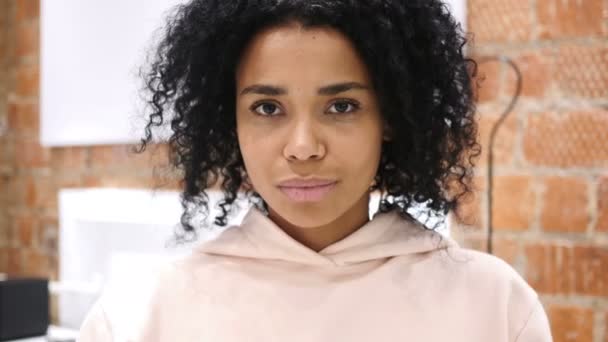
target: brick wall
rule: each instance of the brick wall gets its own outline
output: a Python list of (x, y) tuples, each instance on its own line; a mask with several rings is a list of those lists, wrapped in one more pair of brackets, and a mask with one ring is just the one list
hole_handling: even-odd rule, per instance
[[(495, 252), (513, 265), (540, 292), (551, 318), (556, 341), (608, 342), (608, 132), (608, 90), (608, 0), (469, 0), (469, 30), (475, 32), (475, 44), (471, 50), (474, 56), (506, 55), (514, 59), (524, 74), (522, 99), (499, 132), (495, 148), (496, 168), (494, 214)], [(37, 0), (2, 0), (0, 4), (0, 271), (18, 275), (46, 275), (57, 279), (57, 192), (59, 188), (96, 186), (147, 187), (154, 183), (149, 155), (133, 156), (127, 150), (128, 146), (111, 146), (44, 148), (38, 144), (38, 87), (39, 5)], [(510, 98), (514, 88), (514, 77), (506, 66), (496, 63), (483, 64), (480, 73), (486, 76), (480, 94), (480, 139), (486, 143), (492, 125)], [(462, 243), (472, 248), (485, 249), (486, 205), (485, 153), (480, 161), (477, 183), (480, 190), (465, 209), (468, 218), (466, 228), (456, 232)]]
[[(550, 316), (556, 341), (608, 342), (608, 38), (608, 0), (468, 0), (468, 30), (474, 33), (474, 43), (470, 52), (476, 57), (504, 55), (514, 60), (523, 73), (522, 95), (515, 109), (501, 127), (494, 147), (495, 167), (493, 218), (495, 253), (512, 264), (540, 294)], [(480, 136), (484, 150), (477, 174), (477, 186), (480, 190), (464, 209), (466, 227), (455, 234), (465, 246), (484, 250), (488, 214), (486, 163), (489, 135), (492, 126), (509, 101), (515, 89), (515, 75), (507, 65), (488, 61), (480, 66), (480, 78), (484, 78), (479, 94)]]

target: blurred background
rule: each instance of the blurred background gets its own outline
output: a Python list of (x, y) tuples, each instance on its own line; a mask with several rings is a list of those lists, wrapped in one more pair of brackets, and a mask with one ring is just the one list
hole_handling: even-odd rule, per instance
[[(461, 208), (462, 220), (450, 222), (451, 234), (464, 246), (488, 252), (488, 233), (492, 230), (492, 252), (512, 265), (540, 294), (551, 320), (555, 341), (608, 342), (608, 0), (469, 0), (459, 2), (459, 13), (472, 39), (466, 53), (479, 61), (478, 82), (479, 138), (484, 150), (476, 171), (476, 191)], [(121, 142), (120, 135), (128, 128), (96, 123), (86, 135), (88, 119), (80, 126), (71, 126), (69, 117), (53, 117), (60, 94), (78, 97), (78, 81), (92, 76), (76, 72), (76, 76), (65, 75), (70, 92), (57, 88), (63, 75), (52, 72), (55, 54), (62, 53), (52, 42), (52, 26), (60, 17), (43, 17), (39, 0), (0, 0), (0, 272), (13, 277), (42, 277), (51, 280), (51, 322), (60, 325), (77, 325), (79, 315), (99, 293), (100, 283), (78, 276), (85, 269), (96, 269), (99, 276), (119, 278), (128, 273), (128, 247), (113, 256), (111, 263), (124, 266), (108, 276), (107, 261), (95, 260), (93, 245), (104, 245), (106, 251), (120, 244), (105, 233), (114, 229), (118, 238), (134, 226), (133, 240), (149, 235), (141, 227), (162, 226), (150, 246), (143, 242), (138, 257), (153, 253), (178, 219), (177, 187), (170, 177), (160, 181), (152, 166), (165, 161), (164, 145), (137, 156), (128, 151), (134, 141)], [(513, 66), (504, 61), (511, 61), (521, 73), (521, 91), (513, 110), (501, 120), (501, 116), (517, 92), (517, 74)], [(488, 154), (492, 129), (496, 131), (493, 147), (492, 178), (488, 177)], [(89, 293), (88, 301), (69, 299), (69, 293)], [(101, 16), (109, 27), (122, 18)], [(155, 198), (142, 190), (158, 188)], [(70, 316), (66, 307), (82, 307)], [(95, 137), (96, 132), (105, 130), (110, 135)], [(141, 208), (132, 208), (133, 203), (141, 203)], [(70, 62), (75, 71), (81, 66)], [(99, 113), (99, 108), (91, 108), (90, 112)], [(87, 229), (78, 228), (88, 221)]]

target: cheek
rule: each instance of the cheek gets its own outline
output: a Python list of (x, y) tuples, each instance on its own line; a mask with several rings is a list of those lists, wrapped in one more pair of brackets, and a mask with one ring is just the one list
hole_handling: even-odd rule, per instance
[(239, 146), (246, 170), (250, 174), (256, 170), (256, 161), (259, 162), (259, 158), (252, 157), (260, 153), (257, 150), (256, 145), (254, 142), (254, 138), (248, 134), (247, 130), (237, 129), (237, 133)]
[(342, 160), (341, 164), (348, 167), (351, 171), (349, 172), (359, 178), (369, 178), (375, 176), (376, 171), (380, 160), (380, 156), (381, 152), (380, 147), (375, 144), (371, 144), (369, 140), (366, 140), (367, 144), (358, 143), (352, 143), (345, 145), (343, 149), (339, 155)]
[(376, 124), (371, 127), (363, 127), (355, 132), (346, 139), (340, 139), (340, 142), (336, 142), (336, 147), (334, 151), (341, 165), (352, 174), (357, 176), (357, 178), (366, 177), (364, 178), (374, 177), (380, 160), (382, 139), (381, 130), (376, 127)]
[(273, 164), (272, 153), (268, 153), (274, 148), (271, 144), (271, 140), (268, 136), (260, 135), (257, 129), (249, 125), (245, 124), (237, 127), (237, 135), (240, 149), (247, 173), (251, 181), (255, 185), (260, 183), (270, 171), (270, 167), (269, 166)]

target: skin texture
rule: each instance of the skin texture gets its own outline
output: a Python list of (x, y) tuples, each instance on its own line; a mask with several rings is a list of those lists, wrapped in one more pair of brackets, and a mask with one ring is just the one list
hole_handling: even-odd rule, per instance
[[(238, 141), (251, 186), (268, 204), (270, 218), (293, 238), (312, 249), (318, 251), (352, 233), (368, 221), (369, 189), (373, 182), (380, 162), (383, 133), (383, 121), (368, 70), (348, 38), (336, 30), (326, 27), (303, 28), (298, 22), (269, 28), (258, 33), (245, 48), (236, 71), (236, 120)], [(285, 195), (278, 186), (279, 182), (293, 178), (313, 177), (336, 180), (337, 184), (329, 194), (318, 202), (296, 202)], [(355, 83), (359, 86), (332, 92), (319, 92), (320, 88), (343, 83)], [(273, 94), (251, 87), (255, 85), (265, 85), (284, 89), (278, 94)]]

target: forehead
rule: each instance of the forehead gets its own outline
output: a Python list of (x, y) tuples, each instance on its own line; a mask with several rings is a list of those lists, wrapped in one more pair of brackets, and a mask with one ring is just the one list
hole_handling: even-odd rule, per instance
[(255, 35), (244, 50), (237, 69), (237, 86), (245, 86), (250, 83), (263, 81), (288, 84), (294, 82), (301, 84), (309, 83), (320, 84), (332, 81), (353, 81), (368, 82), (368, 71), (352, 43), (345, 35), (338, 31), (327, 27), (319, 27), (305, 28), (298, 24), (290, 24), (282, 26), (273, 27), (262, 31)]

